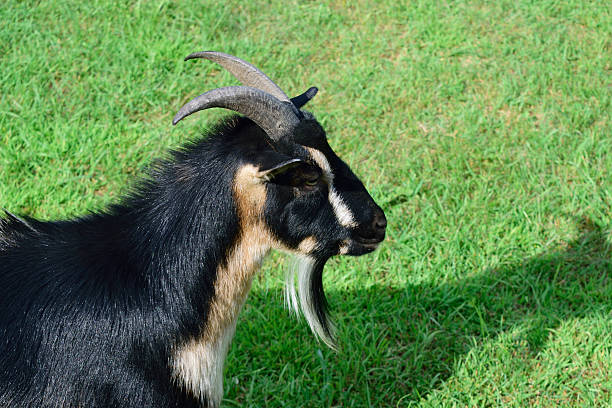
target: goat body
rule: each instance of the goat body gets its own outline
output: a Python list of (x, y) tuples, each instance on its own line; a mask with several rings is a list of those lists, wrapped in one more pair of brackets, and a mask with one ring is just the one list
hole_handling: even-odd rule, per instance
[(311, 327), (325, 342), (332, 344), (332, 331), (327, 319), (321, 276), (326, 259), (339, 253), (358, 255), (372, 251), (384, 236), (384, 216), (349, 168), (330, 149), (323, 130), (311, 114), (298, 110), (304, 102), (294, 101), (299, 119), (290, 128), (292, 134), (271, 139), (271, 131), (256, 118), (230, 117), (206, 136), (172, 153), (168, 159), (158, 163), (126, 198), (104, 211), (68, 221), (45, 222), (9, 214), (0, 221), (0, 406), (15, 407), (217, 407), (221, 402), (223, 366), (239, 313), (248, 293), (253, 276), (267, 252), (273, 248), (297, 255), (301, 260), (297, 296), (290, 276), (288, 299), (294, 307), (301, 307)]

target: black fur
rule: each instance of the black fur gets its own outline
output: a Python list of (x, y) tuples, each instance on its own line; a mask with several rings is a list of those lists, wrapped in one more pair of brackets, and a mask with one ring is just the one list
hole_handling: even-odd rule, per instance
[(245, 128), (251, 126), (247, 121), (232, 120), (213, 132), (214, 136), (188, 146), (154, 168), (150, 176), (121, 204), (113, 206), (106, 211), (70, 221), (48, 222), (10, 218), (2, 221), (0, 257), (0, 406), (85, 406), (90, 407), (199, 406), (199, 402), (171, 383), (168, 365), (170, 349), (185, 339), (195, 336), (205, 323), (209, 303), (212, 296), (216, 268), (235, 238), (238, 227), (231, 187), (233, 174), (244, 157), (243, 151), (254, 145)]

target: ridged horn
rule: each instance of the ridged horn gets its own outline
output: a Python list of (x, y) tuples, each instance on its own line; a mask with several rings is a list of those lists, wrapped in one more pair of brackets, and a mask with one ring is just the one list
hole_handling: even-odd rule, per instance
[(243, 85), (248, 86), (262, 90), (277, 98), (278, 100), (286, 102), (291, 101), (288, 97), (277, 84), (272, 81), (269, 77), (260, 70), (251, 64), (237, 57), (220, 52), (210, 51), (204, 51), (191, 54), (185, 58), (185, 61), (192, 59), (201, 58), (210, 60), (219, 64), (239, 80)]
[(245, 86), (231, 86), (212, 90), (198, 96), (183, 106), (173, 118), (173, 125), (177, 124), (182, 119), (198, 111), (214, 107), (226, 108), (237, 112), (250, 119), (266, 132), (271, 139), (277, 141), (291, 133), (299, 123), (295, 108), (290, 101), (282, 102), (268, 93), (256, 88)]

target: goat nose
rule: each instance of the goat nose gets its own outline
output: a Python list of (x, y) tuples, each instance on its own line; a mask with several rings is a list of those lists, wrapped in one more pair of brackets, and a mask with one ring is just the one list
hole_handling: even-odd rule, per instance
[(384, 213), (380, 210), (376, 211), (376, 212), (374, 216), (373, 223), (374, 229), (379, 231), (382, 230), (386, 229), (387, 223), (386, 217), (385, 217)]

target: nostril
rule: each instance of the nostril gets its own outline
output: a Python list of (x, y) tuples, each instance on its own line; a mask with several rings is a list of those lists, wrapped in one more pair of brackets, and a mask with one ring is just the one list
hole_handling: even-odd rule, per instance
[(374, 243), (378, 243), (384, 239), (386, 232), (387, 221), (384, 213), (380, 210), (374, 210), (373, 217), (369, 220), (360, 224), (358, 228), (355, 229), (354, 233), (356, 239), (363, 242)]
[(387, 221), (385, 216), (384, 215), (381, 210), (381, 212), (377, 212), (374, 218), (373, 223), (375, 228), (378, 229), (385, 229), (387, 225)]

